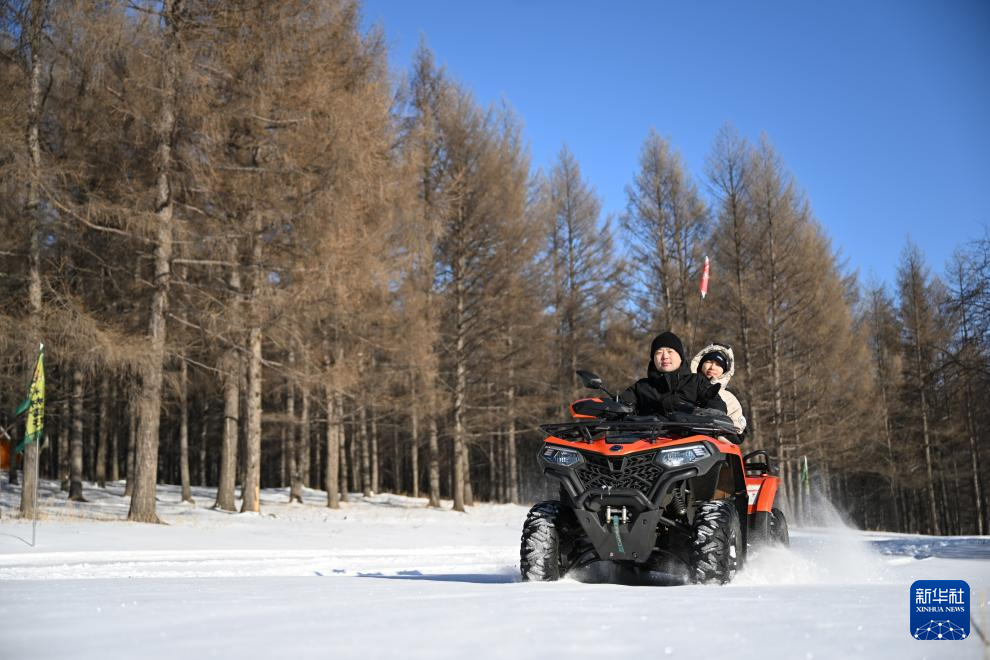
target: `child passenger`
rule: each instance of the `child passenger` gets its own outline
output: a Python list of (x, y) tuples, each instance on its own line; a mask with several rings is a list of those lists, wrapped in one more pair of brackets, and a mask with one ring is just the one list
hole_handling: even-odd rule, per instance
[(724, 403), (728, 414), (740, 435), (745, 431), (747, 423), (742, 411), (742, 407), (737, 397), (727, 389), (729, 381), (734, 373), (734, 357), (731, 347), (721, 344), (713, 343), (701, 350), (692, 360), (691, 371), (702, 376), (712, 384), (717, 384), (721, 385), (718, 395)]

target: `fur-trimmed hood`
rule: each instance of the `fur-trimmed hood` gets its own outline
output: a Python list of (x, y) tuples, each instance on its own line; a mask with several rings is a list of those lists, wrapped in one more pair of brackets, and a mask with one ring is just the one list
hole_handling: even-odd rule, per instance
[(721, 384), (724, 390), (728, 385), (729, 381), (734, 374), (735, 370), (735, 363), (733, 351), (730, 347), (716, 343), (712, 343), (707, 346), (697, 353), (692, 360), (690, 369), (692, 373), (697, 373), (702, 357), (712, 352), (718, 352), (723, 354), (727, 359), (729, 367), (720, 378), (710, 379), (712, 384)]

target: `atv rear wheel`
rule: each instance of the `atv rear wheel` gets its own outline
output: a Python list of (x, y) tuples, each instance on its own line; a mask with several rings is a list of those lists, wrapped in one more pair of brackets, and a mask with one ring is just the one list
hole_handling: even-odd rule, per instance
[(772, 513), (765, 511), (757, 511), (749, 515), (749, 526), (747, 538), (748, 544), (751, 549), (758, 549), (767, 546), (772, 545), (774, 541), (772, 535), (773, 528), (772, 521)]
[(789, 532), (786, 518), (781, 510), (777, 508), (773, 508), (771, 512), (770, 521), (770, 537), (771, 543), (787, 547), (789, 546)]
[(743, 556), (743, 546), (741, 529), (738, 512), (730, 500), (704, 501), (697, 510), (694, 521), (694, 535), (690, 551), (690, 575), (692, 582), (704, 584), (710, 583), (725, 584), (732, 580), (741, 564)]
[(783, 512), (778, 508), (774, 508), (770, 511), (759, 511), (751, 514), (752, 523), (749, 529), (748, 541), (750, 548), (757, 549), (775, 546), (789, 546), (789, 536), (787, 522)]
[(561, 541), (562, 508), (559, 502), (553, 501), (539, 502), (531, 508), (524, 524), (521, 542), (520, 569), (522, 581), (556, 581), (562, 576)]

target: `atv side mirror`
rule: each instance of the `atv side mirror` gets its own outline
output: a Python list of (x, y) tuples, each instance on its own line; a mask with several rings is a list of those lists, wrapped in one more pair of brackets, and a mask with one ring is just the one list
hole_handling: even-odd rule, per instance
[(593, 389), (602, 389), (602, 379), (597, 375), (591, 372), (583, 370), (577, 370), (576, 374), (581, 380), (584, 386)]

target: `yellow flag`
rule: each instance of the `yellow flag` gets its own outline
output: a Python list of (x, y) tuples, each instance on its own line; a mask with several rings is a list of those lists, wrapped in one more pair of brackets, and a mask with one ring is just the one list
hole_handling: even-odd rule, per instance
[(44, 362), (44, 345), (41, 344), (28, 398), (18, 409), (17, 415), (27, 410), (26, 429), (24, 438), (17, 448), (18, 453), (22, 451), (26, 445), (32, 442), (39, 442), (43, 434), (44, 424), (45, 389)]

